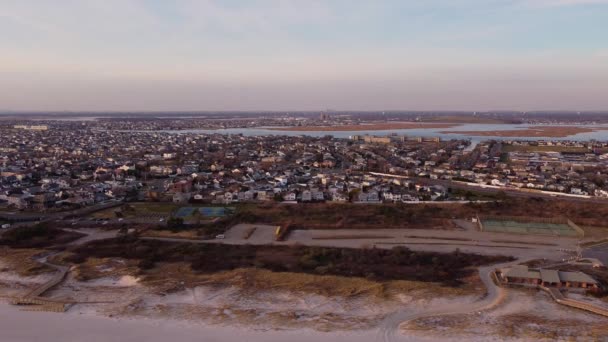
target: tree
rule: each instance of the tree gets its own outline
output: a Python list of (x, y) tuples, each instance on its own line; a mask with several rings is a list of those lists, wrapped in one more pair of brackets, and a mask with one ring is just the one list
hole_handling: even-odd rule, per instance
[(357, 198), (359, 194), (362, 191), (359, 189), (352, 189), (348, 194), (350, 202)]
[(184, 224), (184, 222), (183, 218), (176, 217), (172, 217), (167, 220), (167, 227), (172, 231), (177, 231), (183, 228)]

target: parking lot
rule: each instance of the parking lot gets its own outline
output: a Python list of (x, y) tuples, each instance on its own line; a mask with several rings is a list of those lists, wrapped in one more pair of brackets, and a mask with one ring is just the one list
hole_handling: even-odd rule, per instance
[(269, 244), (275, 242), (275, 233), (277, 226), (254, 224), (238, 224), (229, 229), (225, 234), (224, 242), (229, 243)]

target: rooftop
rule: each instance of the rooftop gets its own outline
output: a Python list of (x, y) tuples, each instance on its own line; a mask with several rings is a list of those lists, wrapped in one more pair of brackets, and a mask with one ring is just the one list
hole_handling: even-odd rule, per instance
[(593, 284), (597, 284), (598, 282), (590, 276), (581, 272), (573, 272), (544, 269), (533, 269), (523, 265), (517, 265), (502, 271), (506, 277), (532, 279), (537, 279), (547, 283), (554, 283), (573, 282)]

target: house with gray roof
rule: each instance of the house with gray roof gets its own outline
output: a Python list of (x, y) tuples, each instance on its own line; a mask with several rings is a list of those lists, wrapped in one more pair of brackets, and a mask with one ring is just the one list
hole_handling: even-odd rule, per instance
[(599, 282), (590, 276), (582, 272), (574, 272), (545, 269), (541, 269), (530, 268), (525, 265), (518, 265), (496, 271), (497, 277), (501, 283), (506, 284), (529, 286), (538, 286), (562, 288), (576, 288), (585, 289), (596, 292), (600, 290)]

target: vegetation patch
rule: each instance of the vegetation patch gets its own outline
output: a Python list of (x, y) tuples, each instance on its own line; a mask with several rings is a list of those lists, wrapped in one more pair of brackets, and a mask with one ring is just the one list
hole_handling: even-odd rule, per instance
[[(51, 272), (55, 272), (55, 270), (47, 266), (41, 264), (34, 260), (36, 256), (44, 252), (44, 250), (36, 249), (17, 249), (0, 246), (0, 259), (2, 263), (8, 270), (16, 272), (21, 276), (34, 276), (40, 274)], [(1, 267), (0, 271), (2, 271)]]
[[(283, 290), (293, 292), (300, 292), (321, 295), (330, 297), (337, 296), (348, 298), (363, 296), (368, 296), (380, 298), (389, 298), (393, 295), (412, 292), (425, 293), (434, 292), (435, 294), (439, 292), (443, 295), (466, 295), (474, 293), (473, 287), (467, 286), (457, 288), (445, 287), (438, 283), (399, 280), (393, 281), (374, 281), (369, 279), (327, 275), (320, 276), (311, 274), (288, 272), (273, 272), (265, 269), (247, 268), (241, 268), (233, 270), (219, 272), (212, 274), (199, 275), (197, 285), (228, 286), (234, 286), (244, 290)], [(160, 274), (154, 273), (146, 279), (153, 280)]]
[(94, 241), (74, 249), (73, 262), (81, 262), (88, 257), (116, 257), (139, 260), (139, 268), (144, 269), (152, 269), (157, 262), (188, 262), (193, 270), (202, 273), (212, 273), (243, 268), (253, 267), (278, 272), (286, 272), (353, 277), (361, 277), (376, 281), (397, 280), (409, 280), (429, 282), (440, 282), (446, 285), (455, 286), (463, 285), (461, 279), (469, 276), (476, 271), (471, 267), (507, 261), (513, 258), (498, 256), (486, 256), (456, 252), (451, 253), (415, 252), (403, 247), (398, 247), (391, 249), (357, 249), (296, 246), (268, 246), (207, 244), (170, 243), (163, 241), (139, 240), (132, 237), (123, 237), (113, 239)]
[(43, 248), (60, 245), (63, 245), (78, 239), (86, 235), (76, 232), (66, 231), (48, 226), (47, 224), (42, 223), (29, 227), (22, 227), (5, 232), (0, 239), (0, 245), (3, 245), (15, 248)]
[(393, 238), (392, 236), (380, 235), (371, 235), (367, 234), (369, 235), (331, 235), (312, 237), (313, 240), (340, 240), (361, 239), (389, 239)]

